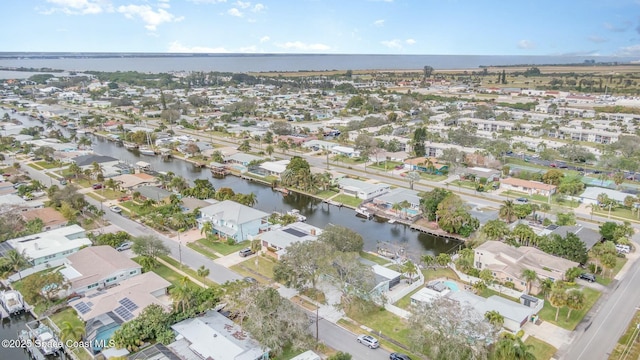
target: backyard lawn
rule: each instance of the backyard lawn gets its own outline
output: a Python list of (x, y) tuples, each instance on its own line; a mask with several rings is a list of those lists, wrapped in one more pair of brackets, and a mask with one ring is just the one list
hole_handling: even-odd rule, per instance
[[(63, 325), (64, 322), (69, 322), (74, 327), (80, 327), (84, 328), (85, 324), (78, 316), (76, 312), (73, 308), (69, 307), (57, 313), (50, 316), (50, 320), (60, 329)], [(70, 347), (71, 351), (81, 360), (88, 359), (93, 359), (90, 355), (84, 348), (80, 347)]]
[(552, 307), (549, 301), (545, 301), (544, 306), (539, 315), (541, 319), (569, 330), (573, 331), (577, 325), (583, 318), (600, 296), (601, 293), (593, 289), (584, 287), (586, 288), (582, 288), (586, 298), (586, 306), (581, 310), (573, 310), (569, 319), (567, 319), (568, 307), (563, 307), (560, 309), (557, 323), (555, 320), (556, 308)]
[(362, 203), (362, 199), (361, 199), (351, 196), (344, 194), (340, 194), (336, 196), (332, 199), (332, 200), (343, 204), (352, 207), (357, 207)]
[[(430, 281), (437, 279), (458, 279), (457, 275), (454, 271), (447, 267), (448, 268), (427, 269), (423, 269), (422, 272), (425, 278), (425, 285)], [(394, 305), (401, 308), (406, 309), (410, 308), (411, 300), (411, 296), (413, 295), (421, 289), (421, 287), (406, 295), (395, 303)]]
[(551, 345), (543, 341), (531, 336), (530, 336), (524, 341), (525, 345), (529, 345), (533, 346), (532, 352), (535, 356), (535, 360), (546, 360), (551, 359), (557, 350)]
[[(274, 278), (273, 271), (276, 262), (259, 255), (252, 258), (246, 260), (236, 265), (233, 265), (230, 269), (242, 275), (243, 276), (256, 278), (259, 282), (264, 283), (268, 283)], [(256, 259), (257, 261), (257, 267), (256, 264)]]

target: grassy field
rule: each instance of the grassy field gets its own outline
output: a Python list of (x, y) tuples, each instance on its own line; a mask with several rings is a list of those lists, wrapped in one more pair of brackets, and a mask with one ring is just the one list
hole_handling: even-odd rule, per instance
[(560, 309), (557, 323), (555, 320), (556, 308), (552, 307), (549, 301), (545, 301), (544, 306), (539, 315), (541, 319), (569, 330), (573, 331), (577, 325), (601, 295), (601, 293), (596, 290), (589, 288), (583, 288), (586, 298), (586, 306), (581, 310), (573, 310), (569, 319), (567, 319), (568, 307), (563, 307)]
[(640, 322), (640, 310), (636, 312), (624, 334), (620, 338), (610, 355), (609, 360), (636, 359), (640, 358), (640, 347), (639, 334), (640, 330), (637, 326)]
[(362, 199), (356, 198), (355, 197), (343, 194), (338, 194), (340, 195), (335, 196), (332, 200), (343, 204), (349, 206), (354, 207), (358, 207), (362, 201)]
[[(274, 276), (273, 271), (276, 262), (261, 256), (257, 256), (250, 259), (248, 259), (236, 265), (233, 265), (230, 269), (244, 276), (256, 278), (259, 282), (264, 283), (270, 283)], [(257, 267), (256, 264), (256, 259), (257, 261)]]
[(601, 276), (596, 276), (596, 282), (603, 285), (608, 286), (611, 282), (615, 276), (621, 269), (627, 261), (627, 259), (625, 258), (616, 258), (616, 265), (612, 270), (610, 274), (609, 271), (605, 270), (605, 272), (606, 276), (600, 275)]
[(316, 194), (314, 195), (322, 199), (326, 199), (337, 194), (338, 194), (338, 192), (331, 190), (324, 190), (326, 191), (322, 191)]
[[(212, 281), (208, 279), (204, 279), (197, 274), (197, 271), (185, 264), (181, 265), (179, 261), (169, 256), (161, 256), (161, 259), (195, 279), (201, 282), (208, 286), (216, 286), (217, 284)], [(184, 276), (178, 273), (179, 274), (181, 280)]]
[(557, 350), (556, 348), (549, 344), (543, 341), (531, 336), (530, 336), (524, 341), (525, 345), (529, 345), (533, 346), (532, 352), (535, 356), (535, 359), (540, 360), (546, 360), (551, 359)]
[(211, 241), (203, 240), (207, 247), (214, 251), (224, 255), (228, 255), (250, 246), (250, 242), (248, 240), (231, 245), (230, 245), (223, 241)]
[(187, 244), (187, 248), (188, 247), (194, 250), (211, 259), (217, 259), (218, 257), (211, 248), (207, 245), (206, 244), (206, 240), (202, 239), (191, 242)]
[(50, 169), (57, 168), (61, 166), (59, 163), (55, 162), (52, 163), (44, 161), (39, 161), (34, 163), (41, 168), (48, 169)]
[(390, 263), (390, 261), (386, 259), (371, 253), (360, 251), (360, 256), (365, 259), (373, 262), (383, 266), (389, 263)]
[(403, 165), (403, 163), (402, 162), (394, 161), (382, 161), (378, 162), (375, 162), (367, 166), (370, 168), (373, 168), (385, 171), (389, 171), (394, 169), (397, 166)]

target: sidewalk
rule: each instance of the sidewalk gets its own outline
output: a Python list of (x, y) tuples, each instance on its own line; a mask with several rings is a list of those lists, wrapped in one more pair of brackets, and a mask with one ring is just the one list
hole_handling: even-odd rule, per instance
[(196, 279), (190, 275), (179, 269), (175, 267), (161, 258), (157, 258), (158, 262), (176, 272), (183, 276), (184, 276), (188, 277), (191, 281), (200, 286), (204, 288), (207, 288), (208, 286), (204, 284), (199, 280)]

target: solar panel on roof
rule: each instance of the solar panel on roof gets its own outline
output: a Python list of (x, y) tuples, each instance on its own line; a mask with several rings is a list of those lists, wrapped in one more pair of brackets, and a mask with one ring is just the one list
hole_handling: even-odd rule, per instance
[(88, 305), (86, 306), (93, 307), (94, 304), (91, 302), (87, 302), (86, 304)]
[(95, 292), (87, 296), (87, 298), (91, 298), (101, 295), (105, 293), (105, 291), (99, 291)]
[(129, 311), (132, 311), (138, 308), (138, 306), (132, 301), (128, 298), (127, 299), (126, 297), (120, 300), (119, 301), (119, 302), (123, 307)]
[(91, 310), (89, 306), (86, 303), (82, 302), (77, 303), (79, 304), (74, 305), (74, 308), (82, 314), (85, 314)]
[(284, 229), (283, 231), (297, 237), (303, 237), (307, 235), (307, 234), (299, 230), (292, 228), (286, 228), (288, 229)]
[(115, 313), (124, 320), (126, 321), (130, 320), (134, 318), (133, 314), (122, 306), (120, 306), (115, 309), (114, 310)]

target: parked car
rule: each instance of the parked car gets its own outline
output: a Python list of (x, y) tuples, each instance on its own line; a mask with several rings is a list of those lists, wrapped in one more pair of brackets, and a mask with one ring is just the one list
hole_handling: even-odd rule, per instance
[(360, 343), (372, 349), (378, 348), (379, 347), (379, 343), (377, 339), (369, 335), (361, 335), (357, 337), (358, 344), (359, 343)]
[(117, 247), (116, 248), (117, 251), (123, 251), (131, 249), (133, 242), (127, 241), (128, 242), (124, 242)]
[(619, 253), (625, 253), (625, 254), (630, 252), (630, 246), (626, 245), (619, 244), (615, 244), (616, 248)]
[(257, 280), (255, 278), (251, 277), (244, 277), (243, 280), (244, 281), (251, 284), (256, 283), (257, 283)]
[(520, 204), (526, 204), (530, 201), (526, 198), (520, 197), (515, 200), (515, 203)]
[(596, 276), (593, 274), (587, 273), (583, 273), (581, 274), (580, 274), (579, 278), (590, 282), (595, 282), (596, 280)]
[(408, 355), (400, 353), (391, 353), (389, 359), (392, 360), (411, 360), (411, 359)]
[(66, 179), (62, 179), (58, 182), (62, 185), (66, 185), (67, 184), (67, 180)]
[(120, 214), (122, 213), (122, 208), (118, 206), (111, 206), (110, 209), (113, 212)]
[(245, 248), (239, 251), (239, 255), (242, 257), (246, 257), (254, 254), (253, 250), (252, 250), (249, 248)]
[(104, 186), (100, 183), (97, 183), (92, 185), (92, 189), (96, 190), (98, 189), (102, 189), (103, 187)]

